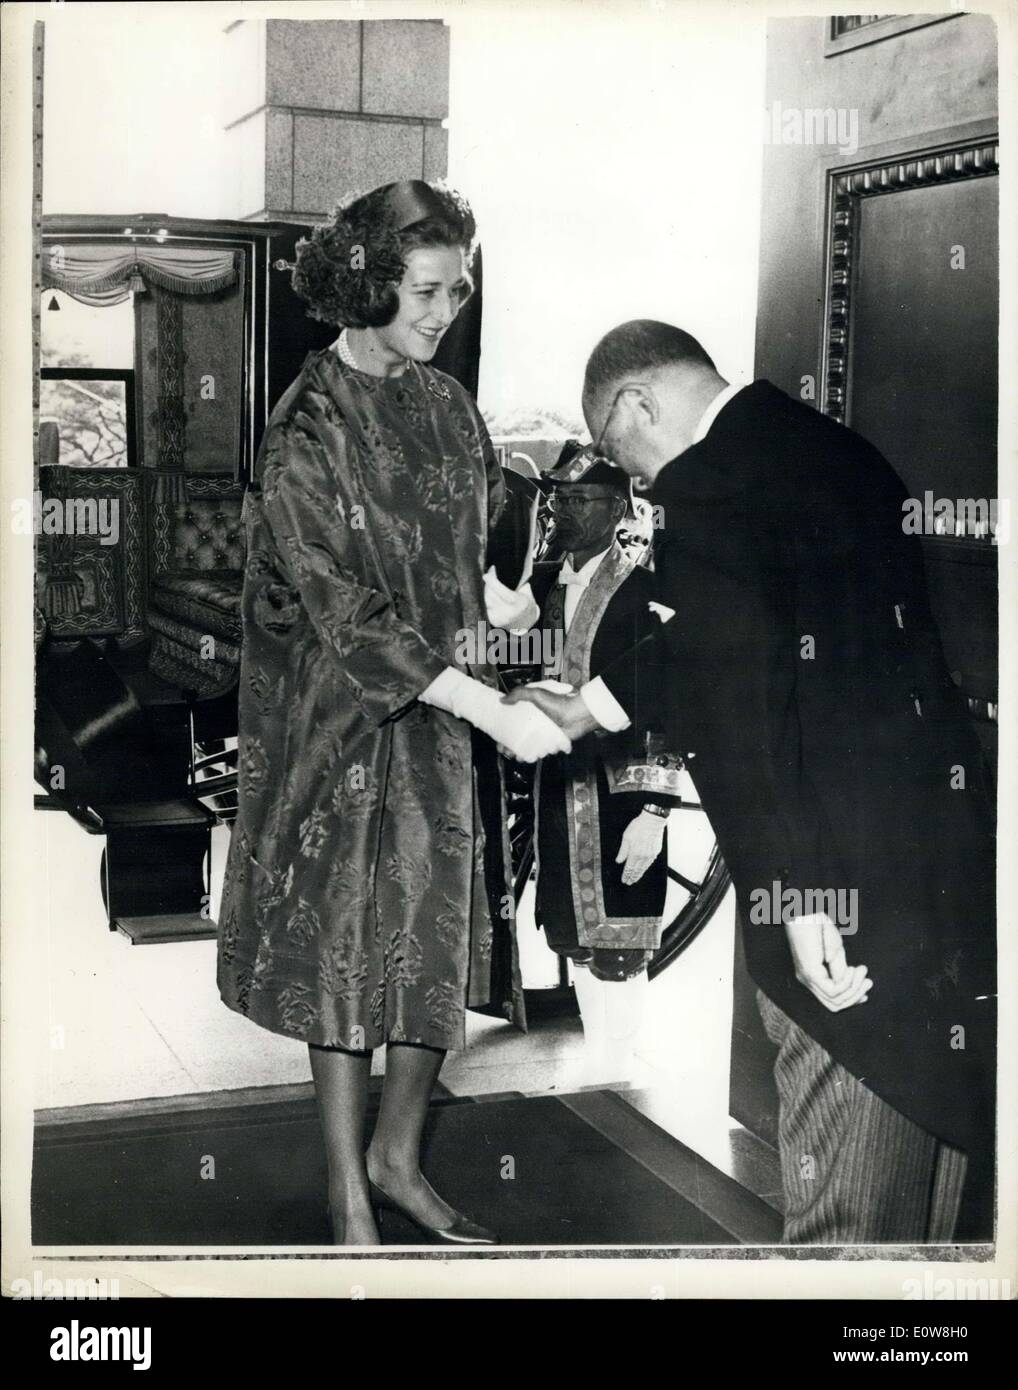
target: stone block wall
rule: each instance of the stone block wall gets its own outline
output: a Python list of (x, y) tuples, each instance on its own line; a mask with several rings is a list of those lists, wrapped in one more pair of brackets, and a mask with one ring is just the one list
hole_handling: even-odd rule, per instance
[(223, 117), (235, 164), (238, 206), (235, 213), (240, 219), (314, 221), (328, 214), (340, 196), (400, 178), (444, 176), (447, 168), (447, 133), (442, 124), (448, 113), (449, 30), (441, 20), (294, 20), (270, 19), (236, 21), (224, 31), (224, 61), (233, 67), (232, 104)]

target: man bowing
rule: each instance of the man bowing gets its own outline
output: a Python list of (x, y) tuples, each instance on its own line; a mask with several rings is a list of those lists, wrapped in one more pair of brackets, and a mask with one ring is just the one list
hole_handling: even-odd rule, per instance
[(905, 488), (887, 461), (863, 438), (761, 380), (740, 389), (725, 382), (698, 341), (667, 323), (634, 320), (607, 333), (589, 358), (584, 385), (584, 412), (597, 446), (645, 488), (655, 509), (658, 598), (677, 612), (646, 647), (647, 664), (622, 659), (574, 697), (525, 688), (512, 697), (535, 699), (574, 739), (594, 728), (604, 686), (635, 724), (666, 687), (673, 744), (695, 754), (696, 784), (735, 884), (745, 953), (767, 1031), (776, 1046), (786, 1241), (798, 1243), (916, 1242), (992, 1238), (995, 954), (994, 846), (989, 781), (962, 698), (950, 678), (930, 611), (919, 540), (901, 529)]

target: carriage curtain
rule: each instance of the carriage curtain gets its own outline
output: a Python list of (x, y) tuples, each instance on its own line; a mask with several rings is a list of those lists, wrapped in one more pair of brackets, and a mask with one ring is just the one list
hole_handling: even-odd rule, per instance
[(43, 287), (61, 290), (84, 303), (100, 307), (121, 303), (133, 293), (143, 293), (152, 286), (183, 295), (197, 296), (214, 294), (235, 284), (238, 278), (237, 253), (233, 250), (215, 251), (205, 248), (181, 248), (170, 246), (114, 245), (98, 243), (72, 246), (48, 245), (43, 258)]
[(244, 321), (244, 268), (241, 262), (236, 283), (223, 291), (202, 297), (180, 295), (160, 287), (134, 299), (137, 419), (141, 461), (158, 500), (177, 505), (185, 501), (187, 473), (219, 473), (234, 476), (240, 456), (245, 415), (243, 391), (246, 335)]
[[(49, 244), (43, 252), (43, 288), (60, 289), (80, 302), (97, 307), (109, 307), (135, 297), (138, 412), (141, 418), (142, 460), (147, 469), (151, 495), (156, 502), (176, 507), (186, 501), (185, 442), (187, 415), (187, 325), (196, 321), (189, 309), (242, 284), (242, 256), (237, 250), (161, 245), (124, 245), (97, 242), (71, 245)], [(229, 360), (221, 367), (219, 392), (239, 393), (240, 373)], [(238, 296), (236, 313), (226, 313), (231, 330), (242, 307)], [(225, 408), (216, 413), (217, 421), (227, 417)]]

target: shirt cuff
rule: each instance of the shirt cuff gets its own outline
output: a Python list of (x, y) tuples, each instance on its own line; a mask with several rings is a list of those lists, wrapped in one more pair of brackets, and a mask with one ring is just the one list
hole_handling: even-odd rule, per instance
[(622, 707), (600, 677), (596, 677), (581, 688), (579, 693), (590, 713), (602, 728), (610, 732), (618, 732), (630, 727), (630, 720)]

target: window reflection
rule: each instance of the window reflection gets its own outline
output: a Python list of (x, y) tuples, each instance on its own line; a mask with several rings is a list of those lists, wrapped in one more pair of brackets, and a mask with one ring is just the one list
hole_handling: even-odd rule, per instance
[[(42, 461), (80, 467), (126, 467), (130, 461), (128, 447), (128, 411), (126, 374), (122, 373), (118, 377), (81, 379), (69, 377), (45, 378), (40, 382), (40, 423), (56, 426), (57, 456)], [(46, 434), (53, 441), (53, 432)]]
[(132, 296), (115, 305), (98, 307), (81, 303), (60, 290), (47, 289), (41, 297), (40, 328), (41, 381), (40, 386), (40, 436), (43, 462), (90, 468), (125, 467), (135, 462), (133, 443), (134, 309)]

